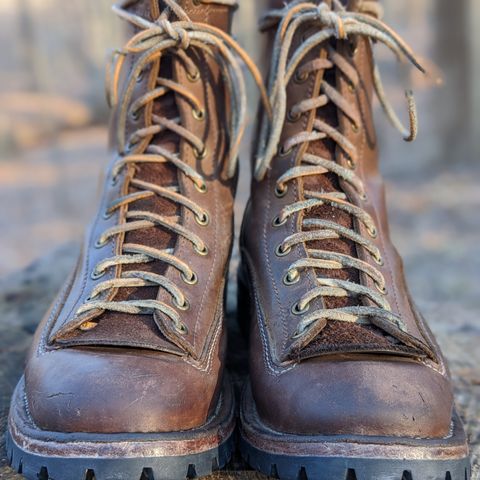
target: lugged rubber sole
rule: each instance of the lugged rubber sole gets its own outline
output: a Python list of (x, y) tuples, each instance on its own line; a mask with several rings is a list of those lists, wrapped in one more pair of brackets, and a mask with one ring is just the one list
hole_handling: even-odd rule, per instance
[(23, 399), (23, 381), (21, 381), (14, 394), (6, 436), (7, 457), (11, 466), (28, 480), (161, 480), (190, 479), (202, 477), (222, 468), (228, 463), (235, 447), (234, 440), (235, 421), (233, 393), (230, 386), (225, 387), (216, 412), (207, 424), (197, 429), (180, 432), (145, 434), (102, 434), (46, 432), (38, 429), (28, 416)]
[(308, 436), (288, 434), (277, 432), (262, 424), (257, 414), (252, 400), (247, 400), (250, 393), (246, 393), (242, 402), (240, 434), (240, 450), (245, 461), (258, 471), (280, 480), (470, 480), (471, 472), (467, 441), (461, 421), (455, 412), (453, 417), (451, 435), (443, 439), (422, 439), (339, 435), (335, 436)]

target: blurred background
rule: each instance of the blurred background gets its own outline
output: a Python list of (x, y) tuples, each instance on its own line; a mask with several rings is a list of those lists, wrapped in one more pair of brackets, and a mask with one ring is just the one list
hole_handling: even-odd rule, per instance
[[(108, 159), (106, 151), (106, 128), (108, 113), (104, 96), (105, 59), (109, 50), (123, 43), (122, 23), (111, 11), (111, 0), (0, 0), (0, 145), (0, 366), (0, 421), (6, 410), (10, 392), (20, 371), (25, 349), (37, 322), (74, 262), (79, 238), (95, 207), (99, 173)], [(383, 0), (386, 22), (398, 31), (424, 59), (433, 74), (427, 78), (412, 73), (406, 76), (396, 66), (392, 56), (380, 46), (376, 53), (389, 96), (399, 111), (405, 115), (403, 88), (411, 84), (416, 94), (420, 119), (420, 136), (413, 145), (404, 143), (379, 111), (377, 116), (383, 171), (387, 181), (392, 233), (396, 244), (404, 258), (410, 286), (414, 297), (421, 306), (449, 356), (456, 380), (457, 398), (466, 421), (480, 417), (480, 361), (478, 345), (480, 341), (480, 212), (480, 0)], [(235, 28), (236, 35), (253, 57), (259, 52), (256, 28), (258, 13), (263, 10), (263, 1), (241, 0)], [(247, 137), (242, 160), (242, 175), (236, 221), (240, 224), (242, 205), (247, 198), (249, 141)], [(468, 428), (473, 442), (480, 441), (478, 422)], [(256, 106), (252, 100), (251, 118)]]

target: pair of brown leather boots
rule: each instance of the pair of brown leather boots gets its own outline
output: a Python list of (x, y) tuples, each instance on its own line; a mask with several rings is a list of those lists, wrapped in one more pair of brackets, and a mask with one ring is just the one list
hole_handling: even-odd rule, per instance
[[(226, 465), (232, 454), (237, 423), (241, 454), (251, 466), (274, 478), (298, 480), (465, 480), (469, 478), (468, 451), (461, 421), (455, 412), (448, 369), (428, 328), (413, 304), (404, 281), (401, 262), (390, 241), (370, 103), (375, 92), (388, 116), (409, 141), (417, 131), (414, 98), (407, 92), (411, 128), (404, 130), (386, 101), (372, 56), (372, 42), (384, 43), (396, 56), (421, 68), (408, 46), (380, 18), (380, 8), (375, 0), (274, 1), (260, 24), (268, 40), (269, 75), (266, 89), (252, 61), (229, 34), (235, 0), (125, 0), (114, 9), (131, 27), (131, 37), (112, 59), (109, 99), (113, 108), (112, 131), (113, 159), (106, 173), (99, 210), (87, 234), (77, 266), (37, 331), (24, 376), (15, 391), (9, 418), (7, 448), (13, 466), (31, 480), (156, 480), (200, 477)], [(246, 122), (247, 94), (242, 61), (254, 76), (262, 95), (254, 152), (251, 197), (244, 218), (240, 241), (242, 261), (239, 273), (239, 321), (250, 329), (250, 379), (243, 392), (238, 423), (233, 393), (224, 371), (226, 344), (224, 297), (233, 236), (233, 213), (238, 153)]]

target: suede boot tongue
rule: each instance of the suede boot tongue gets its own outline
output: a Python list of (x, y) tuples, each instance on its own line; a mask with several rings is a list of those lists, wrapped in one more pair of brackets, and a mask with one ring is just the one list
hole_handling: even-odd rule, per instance
[[(376, 327), (338, 321), (329, 321), (318, 337), (307, 346), (300, 354), (309, 356), (319, 351), (329, 351), (371, 348), (376, 349), (392, 349), (392, 340)], [(311, 210), (305, 213), (304, 218), (314, 218), (332, 221), (348, 229), (354, 229), (353, 219), (348, 213), (329, 205), (324, 205)], [(304, 189), (320, 192), (337, 192), (344, 193), (340, 185), (338, 177), (332, 173), (322, 175), (306, 177), (303, 181)], [(307, 244), (309, 248), (335, 252), (354, 257), (358, 257), (355, 243), (350, 240), (343, 238), (314, 241)], [(358, 283), (360, 282), (359, 273), (356, 269), (346, 268), (342, 269), (316, 269), (317, 277), (331, 278)], [(330, 138), (309, 143), (307, 152), (314, 155), (330, 160), (335, 160), (336, 145)], [(361, 298), (345, 297), (323, 297), (323, 308), (332, 309), (350, 306), (361, 305)], [(331, 102), (324, 107), (317, 110), (316, 117), (327, 123), (333, 127), (338, 128), (338, 118), (336, 108)], [(334, 87), (336, 86), (336, 69), (330, 69), (324, 72), (324, 80)]]

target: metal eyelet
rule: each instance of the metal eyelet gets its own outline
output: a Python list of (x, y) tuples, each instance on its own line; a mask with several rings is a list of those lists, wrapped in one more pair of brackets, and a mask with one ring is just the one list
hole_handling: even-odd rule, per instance
[(366, 193), (365, 192), (361, 194), (360, 193), (359, 197), (362, 201), (366, 202), (368, 201), (368, 197)]
[(287, 247), (286, 249), (283, 248), (283, 244), (279, 244), (281, 245), (278, 245), (275, 251), (275, 252), (278, 257), (282, 257), (287, 255), (291, 252), (292, 248), (291, 247)]
[(136, 78), (136, 82), (139, 83), (141, 83), (142, 82), (144, 78), (145, 73), (144, 69), (143, 71), (142, 69)]
[(292, 306), (291, 310), (294, 315), (302, 315), (306, 313), (310, 308), (310, 305), (308, 304), (302, 309), (301, 310), (298, 303), (296, 303)]
[(282, 145), (279, 150), (278, 153), (279, 156), (284, 157), (288, 156), (292, 153), (293, 149), (293, 147), (292, 147), (287, 150), (284, 149), (286, 148)]
[(299, 270), (294, 269), (292, 275), (292, 271), (288, 271), (286, 275), (285, 275), (283, 279), (283, 283), (288, 286), (298, 283), (300, 279), (300, 275), (298, 271)]
[(204, 245), (203, 249), (201, 249), (196, 245), (194, 245), (194, 249), (198, 255), (204, 256), (208, 255), (208, 249), (206, 245)]
[(200, 6), (202, 3), (202, 1), (200, 0), (192, 0), (193, 5), (196, 6)]
[(376, 264), (380, 266), (384, 266), (384, 261), (382, 257), (382, 256), (377, 257), (376, 255), (372, 255), (373, 258)]
[(385, 286), (383, 287), (382, 287), (376, 282), (375, 281), (375, 285), (376, 289), (383, 295), (385, 295), (387, 294), (387, 290)]
[(192, 274), (191, 278), (186, 277), (183, 272), (181, 275), (182, 279), (186, 284), (192, 285), (195, 285), (198, 281), (198, 277), (195, 272), (192, 272)]
[(105, 210), (102, 215), (102, 217), (104, 220), (108, 220), (109, 219), (114, 215), (114, 211), (111, 211)]
[(279, 216), (278, 216), (273, 219), (272, 224), (273, 227), (279, 227), (283, 225), (287, 222), (288, 218), (289, 217), (286, 217), (282, 220), (281, 221)]
[(352, 94), (356, 92), (356, 88), (357, 88), (354, 83), (349, 82), (348, 85), (348, 89)]
[(295, 83), (300, 84), (304, 83), (308, 80), (309, 76), (309, 73), (306, 72), (302, 74), (297, 70), (294, 76), (294, 79)]
[(305, 333), (307, 329), (305, 328), (300, 331), (297, 329), (291, 337), (293, 340), (297, 339), (303, 336)]
[(179, 333), (182, 335), (184, 335), (188, 334), (188, 329), (186, 325), (182, 322), (178, 323), (174, 323), (174, 329)]
[(195, 215), (195, 220), (198, 224), (202, 226), (206, 226), (208, 225), (210, 220), (207, 212), (203, 212), (201, 216)]
[(205, 146), (202, 151), (200, 151), (196, 148), (194, 147), (193, 149), (195, 156), (197, 160), (201, 160), (207, 157), (207, 149)]
[(200, 73), (198, 69), (197, 69), (195, 73), (193, 75), (187, 72), (187, 74), (186, 75), (188, 80), (193, 83), (198, 81), (200, 78)]
[(182, 304), (179, 303), (176, 298), (174, 298), (173, 303), (176, 308), (180, 310), (185, 311), (189, 310), (190, 306), (190, 305), (187, 299), (184, 299), (184, 303)]
[(351, 158), (347, 157), (347, 165), (350, 170), (354, 170), (356, 169), (356, 165), (355, 162), (353, 162)]
[(206, 193), (207, 191), (207, 187), (206, 183), (204, 183), (201, 185), (200, 186), (195, 183), (194, 184), (194, 185), (197, 191), (201, 193)]
[(354, 133), (358, 133), (360, 131), (360, 127), (355, 123), (352, 123), (351, 126), (352, 130)]
[(287, 193), (288, 191), (288, 187), (287, 185), (283, 185), (283, 188), (280, 188), (280, 187), (278, 184), (275, 188), (275, 193), (276, 197), (280, 198), (284, 197)]
[(106, 273), (106, 271), (104, 270), (100, 272), (99, 272), (95, 269), (94, 269), (91, 274), (90, 276), (92, 280), (97, 280), (103, 277)]
[(300, 112), (296, 114), (293, 113), (291, 109), (287, 114), (287, 118), (289, 122), (294, 123), (298, 121), (299, 121), (302, 116), (302, 113)]
[(94, 245), (95, 248), (99, 249), (104, 247), (108, 242), (108, 237), (107, 239), (103, 239), (103, 241), (101, 238), (97, 239)]
[(367, 231), (371, 238), (377, 238), (378, 234), (378, 232), (375, 226), (371, 227), (373, 228), (368, 228), (367, 226)]
[(192, 110), (192, 115), (195, 119), (199, 121), (203, 121), (205, 118), (205, 110), (201, 109), (199, 110)]
[(137, 122), (139, 120), (140, 116), (139, 111), (137, 110), (130, 112), (130, 117), (133, 121)]

